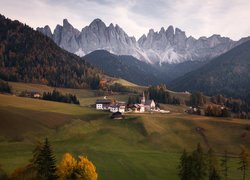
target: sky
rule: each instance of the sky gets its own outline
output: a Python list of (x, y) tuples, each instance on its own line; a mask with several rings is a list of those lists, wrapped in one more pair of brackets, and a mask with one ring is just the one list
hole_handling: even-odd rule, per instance
[(250, 0), (0, 0), (0, 13), (5, 16), (11, 19), (16, 19), (34, 28), (49, 25), (53, 31), (56, 25), (62, 23), (65, 18), (76, 28), (80, 30), (91, 23), (94, 19), (99, 18), (108, 26), (110, 23), (117, 24), (130, 36), (135, 36), (137, 39), (143, 35), (148, 33), (149, 29), (153, 29), (158, 32), (161, 27), (167, 28), (170, 24), (186, 32), (186, 36), (192, 36), (196, 38), (203, 36), (210, 36), (214, 34), (219, 34), (223, 36), (229, 37), (235, 41), (243, 37), (250, 36)]

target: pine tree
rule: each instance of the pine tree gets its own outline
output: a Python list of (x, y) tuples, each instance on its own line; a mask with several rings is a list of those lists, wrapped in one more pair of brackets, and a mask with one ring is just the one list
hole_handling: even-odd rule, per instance
[(240, 158), (240, 162), (239, 163), (240, 167), (238, 169), (242, 171), (243, 173), (243, 180), (247, 179), (246, 178), (246, 171), (247, 171), (249, 167), (249, 162), (250, 164), (249, 159), (249, 153), (247, 149), (243, 144), (241, 147), (241, 152), (239, 158)]
[(190, 180), (191, 176), (192, 176), (191, 174), (192, 166), (191, 168), (192, 163), (191, 165), (192, 162), (190, 161), (190, 157), (187, 153), (186, 150), (184, 150), (180, 159), (180, 164), (178, 168), (179, 170), (179, 174), (178, 174), (181, 180)]
[(39, 179), (52, 180), (57, 179), (56, 172), (56, 161), (52, 151), (51, 147), (47, 138), (45, 138), (44, 145), (43, 143), (42, 147), (37, 147), (35, 151), (34, 152), (34, 157), (33, 162), (37, 170), (37, 178)]
[(201, 143), (198, 143), (197, 148), (192, 154), (192, 167), (194, 171), (193, 174), (194, 172), (194, 179), (204, 180), (206, 177), (207, 173), (207, 169), (206, 158), (203, 152), (203, 150), (200, 144)]
[(208, 152), (208, 170), (209, 180), (218, 180), (222, 178), (220, 178), (219, 169), (219, 164), (216, 156), (213, 150), (210, 148)]
[(221, 161), (222, 172), (225, 180), (229, 179), (228, 178), (228, 171), (229, 167), (228, 166), (229, 156), (228, 158), (228, 153), (225, 149), (223, 157)]

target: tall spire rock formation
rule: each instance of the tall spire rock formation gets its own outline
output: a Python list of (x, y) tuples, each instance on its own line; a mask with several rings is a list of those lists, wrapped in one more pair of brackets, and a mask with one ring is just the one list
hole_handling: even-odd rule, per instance
[(54, 42), (64, 49), (80, 56), (83, 56), (93, 51), (102, 49), (118, 55), (131, 55), (142, 61), (152, 64), (156, 64), (160, 65), (165, 64), (176, 64), (188, 61), (203, 61), (211, 59), (224, 53), (236, 46), (250, 39), (249, 38), (245, 38), (238, 41), (234, 41), (229, 38), (218, 35), (213, 35), (210, 37), (201, 37), (197, 39), (191, 36), (187, 37), (184, 31), (178, 28), (174, 28), (173, 26), (169, 26), (166, 30), (162, 27), (159, 32), (150, 29), (146, 36), (145, 33), (138, 41), (133, 37), (128, 36), (124, 30), (116, 24), (115, 27), (112, 23), (108, 26), (100, 19), (96, 19), (80, 31), (76, 29), (69, 23), (67, 19), (63, 19), (63, 25), (57, 25), (52, 35), (49, 25), (42, 28), (38, 28), (36, 29), (54, 40)]

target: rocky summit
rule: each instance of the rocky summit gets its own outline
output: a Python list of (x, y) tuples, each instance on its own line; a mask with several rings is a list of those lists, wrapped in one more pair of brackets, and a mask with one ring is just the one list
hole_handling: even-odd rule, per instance
[(113, 26), (112, 22), (108, 27), (101, 19), (96, 19), (80, 31), (75, 28), (69, 23), (67, 19), (63, 19), (63, 25), (57, 25), (52, 35), (50, 28), (47, 25), (43, 28), (37, 28), (37, 30), (54, 40), (54, 42), (64, 49), (80, 56), (83, 56), (96, 50), (103, 49), (117, 55), (131, 55), (147, 63), (160, 65), (165, 64), (176, 64), (188, 61), (203, 61), (211, 59), (220, 55), (228, 51), (234, 47), (250, 39), (248, 38), (244, 38), (238, 41), (234, 41), (229, 38), (218, 35), (213, 35), (210, 37), (201, 37), (197, 39), (191, 36), (187, 37), (184, 31), (178, 28), (174, 28), (173, 26), (169, 26), (166, 30), (162, 27), (159, 32), (150, 29), (147, 35), (143, 35), (136, 41), (135, 37), (131, 37), (118, 25)]

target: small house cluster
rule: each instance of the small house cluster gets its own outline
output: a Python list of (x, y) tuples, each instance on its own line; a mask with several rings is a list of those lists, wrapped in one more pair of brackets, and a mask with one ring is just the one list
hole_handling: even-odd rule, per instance
[(125, 111), (126, 106), (126, 102), (120, 101), (112, 101), (111, 99), (107, 99), (105, 96), (104, 99), (97, 99), (96, 102), (96, 109), (99, 110), (105, 110), (109, 111), (113, 113), (117, 112), (124, 113)]
[(144, 92), (143, 94), (139, 104), (131, 104), (127, 105), (126, 102), (120, 101), (112, 101), (111, 99), (107, 99), (105, 96), (103, 99), (97, 99), (96, 102), (96, 109), (99, 110), (105, 110), (109, 111), (113, 113), (117, 112), (124, 113), (125, 111), (130, 112), (137, 112), (142, 113), (146, 111), (153, 111), (156, 109), (156, 105), (154, 101), (155, 100), (146, 100), (145, 97)]
[(146, 100), (145, 98), (144, 91), (143, 93), (140, 104), (131, 104), (127, 106), (128, 111), (131, 112), (138, 112), (142, 113), (146, 111), (154, 111), (156, 109), (156, 105), (154, 101), (155, 100)]
[(34, 91), (29, 91), (25, 90), (27, 91), (23, 91), (18, 95), (22, 97), (39, 98), (43, 98), (42, 97), (41, 93)]

